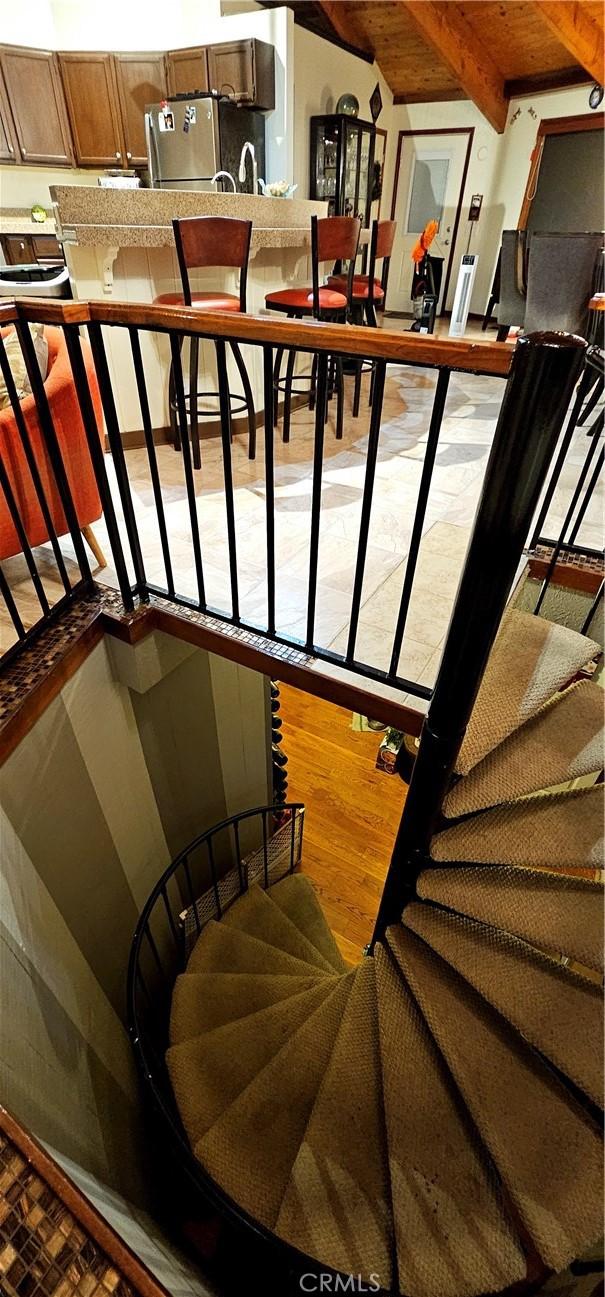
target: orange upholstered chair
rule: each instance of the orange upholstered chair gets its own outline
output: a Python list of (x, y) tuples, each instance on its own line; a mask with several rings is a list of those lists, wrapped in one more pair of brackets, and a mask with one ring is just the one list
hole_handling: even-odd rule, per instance
[[(44, 385), (76, 510), (79, 525), (100, 567), (105, 565), (105, 560), (89, 525), (102, 516), (101, 502), (92, 466), (64, 337), (61, 329), (46, 327), (45, 334), (48, 345), (48, 373)], [(11, 405), (0, 411), (0, 453), (8, 474), (30, 546), (40, 545), (49, 539), (43, 516), (32, 481)], [(20, 403), (56, 533), (59, 537), (69, 531), (61, 504), (51, 465), (45, 448), (33, 395), (29, 394)], [(0, 560), (20, 553), (21, 547), (4, 498), (0, 491)], [(102, 407), (89, 343), (82, 339), (83, 356), (100, 438), (103, 434)]]

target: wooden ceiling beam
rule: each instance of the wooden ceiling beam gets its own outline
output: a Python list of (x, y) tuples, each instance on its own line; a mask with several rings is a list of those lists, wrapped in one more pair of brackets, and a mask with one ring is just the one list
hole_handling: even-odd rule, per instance
[(451, 0), (399, 0), (427, 43), (454, 75), (467, 95), (475, 104), (498, 133), (504, 132), (508, 105), (505, 95), (503, 74), (464, 16), (458, 4)]
[(369, 55), (374, 58), (374, 51), (366, 34), (360, 30), (352, 18), (349, 11), (345, 11), (342, 0), (315, 0), (315, 8), (320, 11), (339, 42), (344, 46), (352, 50), (361, 52), (367, 59)]
[(604, 33), (603, 20), (589, 15), (581, 3), (567, 0), (534, 0), (534, 5), (559, 41), (576, 60), (599, 84), (603, 84), (604, 72)]

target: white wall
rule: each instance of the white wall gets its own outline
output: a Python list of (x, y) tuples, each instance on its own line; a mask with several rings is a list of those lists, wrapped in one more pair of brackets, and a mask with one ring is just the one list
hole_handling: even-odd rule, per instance
[(377, 125), (391, 133), (392, 95), (376, 63), (370, 64), (295, 24), (293, 31), (294, 85), (294, 162), (293, 179), (298, 185), (297, 197), (309, 198), (310, 116), (333, 112), (340, 95), (348, 91), (353, 92), (360, 102), (360, 119), (371, 120), (369, 100), (378, 80), (384, 105)]
[[(288, 8), (254, 11), (222, 17), (220, 0), (130, 0), (102, 0), (28, 0), (25, 5), (9, 0), (0, 0), (0, 33), (3, 42), (36, 47), (71, 50), (160, 50), (190, 45), (215, 43), (255, 36), (275, 47), (276, 108), (266, 115), (266, 179), (290, 178), (293, 170), (293, 89), (291, 81), (293, 16)], [(0, 206), (28, 209), (35, 202), (50, 206), (49, 185), (65, 183), (95, 183), (98, 172), (20, 167), (0, 167)]]
[[(472, 234), (471, 249), (480, 257), (471, 305), (472, 311), (483, 315), (488, 298), (499, 248), (502, 229), (517, 227), (539, 122), (543, 118), (573, 116), (588, 112), (588, 88), (583, 86), (572, 89), (543, 93), (510, 101), (505, 132), (499, 136), (471, 101), (457, 101), (394, 106), (391, 113), (392, 129), (387, 156), (383, 204), (383, 211), (389, 210), (392, 195), (398, 131), (403, 130), (419, 130), (473, 126), (474, 132), (469, 169), (463, 197), (463, 205), (455, 258), (456, 270), (468, 239), (467, 213), (471, 195), (482, 192), (484, 199), (480, 220)], [(452, 275), (451, 299), (457, 274)]]

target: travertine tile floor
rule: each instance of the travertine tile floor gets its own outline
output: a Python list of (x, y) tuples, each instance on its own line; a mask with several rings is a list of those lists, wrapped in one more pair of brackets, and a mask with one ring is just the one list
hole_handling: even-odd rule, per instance
[[(399, 667), (401, 676), (430, 686), (434, 681), (484, 475), (504, 387), (503, 379), (452, 373), (427, 507), (417, 569)], [(436, 375), (428, 370), (388, 367), (356, 653), (359, 660), (384, 668), (388, 666), (426, 447)], [(352, 380), (347, 379), (344, 438), (335, 441), (333, 409), (325, 431), (315, 644), (343, 652), (347, 639), (366, 461), (368, 427), (367, 378), (359, 418), (351, 416)], [(275, 433), (276, 566), (277, 621), (279, 632), (302, 640), (305, 636), (311, 502), (313, 415), (305, 407), (293, 412), (290, 444), (282, 444), (280, 429)], [(263, 435), (260, 429), (256, 461), (248, 461), (246, 437), (237, 435), (232, 447), (241, 617), (256, 625), (266, 624), (265, 485)], [(195, 474), (197, 505), (208, 603), (230, 611), (227, 538), (220, 442), (214, 438), (202, 442), (202, 469)], [(181, 458), (165, 444), (157, 452), (177, 591), (195, 597), (196, 587), (188, 509)], [(149, 579), (163, 586), (165, 579), (146, 452), (134, 449), (125, 453)], [(585, 431), (579, 428), (550, 511), (547, 532), (557, 534), (587, 449)], [(31, 601), (31, 585), (21, 557), (3, 565), (25, 618)], [(578, 539), (597, 548), (601, 543), (602, 488), (591, 504)], [(57, 598), (52, 552), (45, 546), (38, 553), (50, 597)], [(93, 527), (101, 545), (111, 554), (103, 519)], [(115, 574), (110, 568), (98, 574), (100, 579), (115, 585)], [(107, 459), (116, 497), (112, 461)], [(11, 629), (0, 626), (6, 640)]]

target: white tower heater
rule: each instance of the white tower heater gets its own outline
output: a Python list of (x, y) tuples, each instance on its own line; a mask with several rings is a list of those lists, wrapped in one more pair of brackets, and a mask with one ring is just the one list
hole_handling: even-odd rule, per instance
[(449, 336), (460, 337), (464, 334), (470, 307), (471, 296), (478, 260), (477, 254), (466, 253), (462, 256), (449, 328)]

